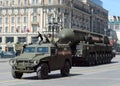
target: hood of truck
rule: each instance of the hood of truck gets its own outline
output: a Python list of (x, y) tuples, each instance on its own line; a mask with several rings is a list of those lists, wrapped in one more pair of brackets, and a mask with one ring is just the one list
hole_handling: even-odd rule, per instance
[(24, 53), (19, 56), (16, 56), (15, 59), (20, 60), (24, 60), (37, 59), (39, 58), (40, 59), (44, 58), (49, 56), (50, 55), (42, 54), (30, 53)]

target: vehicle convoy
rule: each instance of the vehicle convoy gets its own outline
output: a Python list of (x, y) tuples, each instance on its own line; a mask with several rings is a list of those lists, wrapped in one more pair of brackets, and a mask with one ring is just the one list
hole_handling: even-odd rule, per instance
[(39, 37), (40, 36), (42, 40), (40, 41), (41, 43), (39, 44), (34, 44), (28, 45), (23, 49), (23, 53), (10, 60), (9, 62), (12, 67), (12, 75), (14, 78), (18, 78), (18, 79), (22, 78), (23, 73), (31, 73), (36, 72), (37, 74), (38, 79), (46, 79), (48, 77), (48, 73), (50, 73), (52, 71), (56, 70), (60, 70), (62, 76), (68, 76), (70, 71), (70, 69), (72, 65), (72, 58), (71, 60), (72, 56), (71, 51), (69, 45), (65, 44), (61, 44), (57, 45), (51, 42), (49, 42), (48, 38), (46, 43), (42, 43), (42, 41), (43, 39), (41, 35), (39, 33)]
[(112, 59), (115, 55), (113, 51), (112, 47), (109, 42), (109, 38), (107, 36), (95, 33), (94, 33), (87, 31), (80, 30), (76, 29), (63, 29), (59, 34), (59, 41), (57, 41), (61, 44), (62, 43), (67, 44), (69, 43), (71, 49), (72, 55), (72, 65), (95, 65), (99, 64), (110, 63)]
[(46, 35), (44, 38), (46, 38), (46, 42), (43, 42), (43, 38), (41, 34), (39, 33), (38, 37), (42, 38), (40, 39), (42, 40), (38, 43), (40, 44), (34, 44), (28, 45), (23, 49), (23, 53), (14, 58), (10, 60), (10, 63), (12, 67), (12, 76), (15, 78), (21, 78), (24, 72), (25, 73), (29, 73), (36, 72), (38, 77), (39, 78), (44, 79), (48, 77), (48, 73), (49, 73), (54, 70), (60, 70), (62, 76), (68, 76), (70, 69), (72, 65), (82, 65), (80, 64), (87, 65), (94, 65), (107, 63), (111, 62), (112, 59), (115, 55), (112, 50), (113, 50), (111, 45), (110, 45), (108, 37), (104, 35), (99, 34), (81, 30), (75, 29), (64, 29), (59, 32), (59, 38), (57, 42), (50, 42)]

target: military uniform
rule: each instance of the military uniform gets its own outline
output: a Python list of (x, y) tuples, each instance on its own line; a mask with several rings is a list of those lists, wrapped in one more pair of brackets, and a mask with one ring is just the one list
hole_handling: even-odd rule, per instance
[(23, 45), (20, 43), (18, 42), (15, 44), (16, 56), (20, 55), (23, 49)]

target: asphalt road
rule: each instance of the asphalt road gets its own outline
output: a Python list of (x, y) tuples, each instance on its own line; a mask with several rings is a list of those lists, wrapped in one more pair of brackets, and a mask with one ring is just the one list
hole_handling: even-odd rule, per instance
[(38, 80), (36, 76), (36, 73), (28, 74), (24, 74), (22, 79), (14, 79), (11, 75), (11, 68), (8, 62), (9, 61), (1, 62), (0, 63), (0, 86), (120, 86), (120, 56), (116, 56), (112, 61), (112, 63), (108, 64), (101, 65), (89, 67), (72, 67), (71, 71), (70, 76), (66, 77), (61, 77), (60, 72), (61, 71), (56, 71), (52, 72), (49, 74), (49, 78), (45, 80)]

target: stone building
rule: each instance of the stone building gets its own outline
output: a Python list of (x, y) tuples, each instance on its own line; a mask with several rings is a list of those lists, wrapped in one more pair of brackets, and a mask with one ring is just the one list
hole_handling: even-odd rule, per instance
[(42, 33), (43, 34), (52, 34), (54, 29), (55, 34), (59, 32), (60, 30), (64, 28), (73, 29), (75, 28), (78, 29), (86, 30), (102, 34), (106, 34), (104, 32), (108, 25), (107, 26), (108, 20), (108, 11), (106, 10), (101, 6), (96, 4), (89, 0), (0, 0), (0, 46), (3, 51), (8, 45), (12, 45), (10, 48), (10, 50), (14, 50), (14, 44), (19, 41), (20, 42), (25, 43), (29, 43), (38, 41), (38, 39), (34, 36), (36, 36), (38, 31)]

